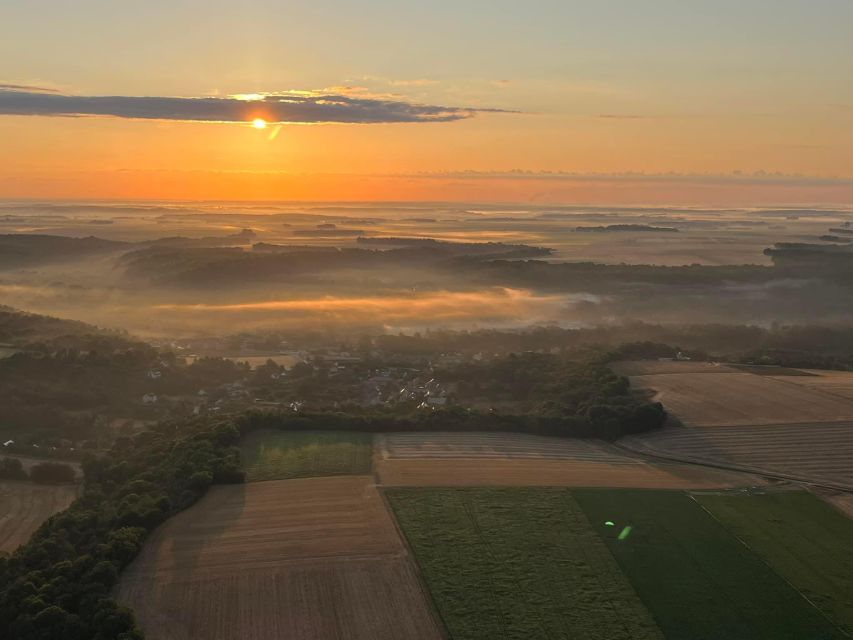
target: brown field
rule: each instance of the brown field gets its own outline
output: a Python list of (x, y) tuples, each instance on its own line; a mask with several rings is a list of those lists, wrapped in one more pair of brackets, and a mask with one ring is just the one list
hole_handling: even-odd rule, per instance
[(760, 484), (762, 480), (750, 475), (677, 464), (650, 464), (635, 456), (606, 443), (590, 440), (556, 438), (510, 433), (482, 433), (423, 432), (387, 434), (377, 437), (374, 468), (380, 483), (386, 486), (567, 486), (702, 489)]
[(831, 422), (853, 420), (853, 400), (807, 386), (798, 382), (813, 380), (811, 376), (783, 376), (777, 377), (761, 376), (748, 373), (724, 373), (720, 374), (687, 373), (640, 375), (631, 378), (632, 385), (638, 388), (655, 390), (654, 399), (663, 403), (665, 408), (685, 424), (691, 426), (715, 426), (770, 425), (788, 423)]
[(622, 361), (613, 363), (611, 367), (617, 374), (625, 376), (635, 376), (661, 374), (686, 373), (734, 373), (736, 369), (717, 363), (682, 361)]
[(809, 375), (792, 377), (783, 376), (782, 381), (793, 383), (807, 388), (816, 390), (845, 398), (853, 401), (853, 372), (816, 370), (802, 370)]
[(837, 493), (824, 498), (838, 509), (852, 518), (853, 518), (853, 493)]
[(679, 489), (708, 489), (762, 484), (762, 480), (752, 475), (679, 464), (655, 464), (639, 463), (631, 465), (569, 461), (479, 460), (384, 460), (375, 465), (379, 481), (384, 486), (556, 486)]
[(68, 507), (78, 495), (78, 487), (74, 485), (52, 486), (38, 485), (27, 482), (0, 481), (0, 552), (11, 552), (27, 541), (34, 532), (49, 516)]
[(756, 473), (766, 473), (853, 490), (853, 422), (845, 423), (817, 423), (744, 426), (721, 429), (705, 429), (676, 427), (622, 439), (620, 443), (639, 452), (670, 456), (680, 460), (714, 464), (730, 465)]
[(286, 638), (300, 640), (442, 638), (432, 617), (412, 563), (371, 477), (336, 477), (272, 481), (213, 488), (198, 504), (168, 521), (154, 533), (137, 559), (122, 575), (116, 597), (134, 608), (149, 640), (213, 640)]

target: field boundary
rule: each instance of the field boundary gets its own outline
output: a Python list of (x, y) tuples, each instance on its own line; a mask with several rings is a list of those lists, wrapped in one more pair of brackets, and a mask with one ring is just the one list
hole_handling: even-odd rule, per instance
[(435, 623), (436, 628), (440, 631), (443, 640), (452, 640), (447, 626), (433, 598), (409, 541), (401, 527), (395, 512), (388, 499), (384, 486), (376, 482), (375, 487), (391, 520), (405, 552), (406, 559), (414, 567), (414, 573), (417, 578), (418, 586), (427, 605), (429, 612)]

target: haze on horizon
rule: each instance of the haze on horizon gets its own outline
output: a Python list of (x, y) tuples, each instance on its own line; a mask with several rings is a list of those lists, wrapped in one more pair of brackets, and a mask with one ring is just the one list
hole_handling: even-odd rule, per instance
[(326, 0), (310, 3), (153, 1), (133, 4), (84, 0), (74, 3), (0, 2), (0, 198), (246, 200), (538, 202), (629, 204), (757, 205), (853, 203), (853, 41), (849, 36), (853, 5), (845, 0), (605, 2), (541, 0), (524, 4), (502, 0), (430, 3)]

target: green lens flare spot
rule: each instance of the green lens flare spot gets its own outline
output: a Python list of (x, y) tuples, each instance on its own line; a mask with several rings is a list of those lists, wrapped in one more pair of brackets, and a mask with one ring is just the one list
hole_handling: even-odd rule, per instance
[(632, 526), (627, 526), (623, 528), (618, 537), (618, 540), (624, 540), (630, 536), (632, 530)]
[(607, 521), (603, 524), (605, 524), (605, 526), (611, 527), (615, 526), (615, 523), (612, 521)]

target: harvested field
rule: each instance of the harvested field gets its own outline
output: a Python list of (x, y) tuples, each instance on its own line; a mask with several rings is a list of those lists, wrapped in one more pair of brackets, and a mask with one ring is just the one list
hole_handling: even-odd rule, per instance
[(451, 637), (457, 640), (490, 640), (548, 638), (583, 638), (589, 640), (638, 640), (662, 638), (660, 631), (568, 491), (545, 489), (396, 489), (387, 491), (388, 498), (419, 563), (434, 600)]
[(794, 378), (784, 378), (784, 381), (797, 384), (807, 388), (839, 396), (853, 401), (853, 372), (816, 370), (803, 370), (808, 375)]
[(408, 459), (447, 460), (451, 459), (542, 460), (552, 459), (621, 464), (635, 464), (637, 461), (604, 442), (592, 440), (549, 437), (512, 433), (446, 432), (387, 433), (377, 436), (377, 447), (382, 458), (398, 460)]
[(27, 541), (39, 526), (50, 516), (66, 508), (77, 498), (79, 489), (77, 485), (65, 485), (57, 486), (39, 485), (27, 482), (0, 481), (0, 552), (11, 552)]
[(372, 448), (372, 435), (365, 433), (313, 431), (313, 432), (262, 430), (247, 435), (241, 442), (241, 457), (249, 481), (272, 480), (314, 476), (359, 475), (369, 473), (371, 468)]
[(699, 494), (694, 497), (698, 502), (812, 603), (827, 617), (849, 635), (853, 636), (853, 549), (853, 521), (805, 490), (767, 493), (763, 495)]
[(481, 486), (582, 486), (663, 488), (684, 489), (719, 488), (762, 484), (763, 480), (753, 475), (680, 464), (650, 464), (639, 462), (635, 464), (622, 464), (545, 460), (541, 461), (521, 460), (380, 460), (375, 465), (380, 484), (387, 486), (434, 486), (438, 487)]
[(624, 376), (635, 376), (659, 374), (715, 373), (731, 373), (737, 370), (719, 363), (684, 361), (663, 361), (651, 360), (649, 361), (628, 361), (614, 362), (609, 366), (618, 374)]
[(580, 489), (572, 492), (667, 638), (690, 640), (791, 640), (843, 638), (843, 634), (797, 591), (689, 496), (680, 492)]
[(815, 422), (829, 422), (853, 420), (853, 400), (802, 385), (792, 381), (813, 380), (810, 376), (796, 376), (772, 377), (743, 373), (708, 374), (703, 373), (639, 375), (631, 379), (633, 387), (656, 390), (655, 400), (662, 402), (668, 411), (688, 426), (733, 426)]
[(774, 474), (804, 481), (828, 485), (853, 491), (853, 422), (843, 423), (742, 426), (722, 429), (669, 428), (620, 440), (620, 444), (638, 452), (671, 457), (675, 459), (707, 464), (729, 465), (749, 472)]
[(761, 484), (762, 480), (750, 475), (677, 464), (650, 464), (607, 443), (591, 440), (544, 437), (509, 433), (396, 433), (377, 436), (377, 455), (374, 466), (381, 485), (390, 486), (591, 486), (669, 488), (712, 488)]
[(409, 557), (371, 477), (342, 477), (288, 480), (214, 487), (199, 503), (168, 521), (153, 534), (134, 563), (123, 573), (116, 593), (119, 600), (134, 608), (148, 640), (215, 640), (287, 638), (298, 640), (440, 639), (441, 633), (432, 618)]

